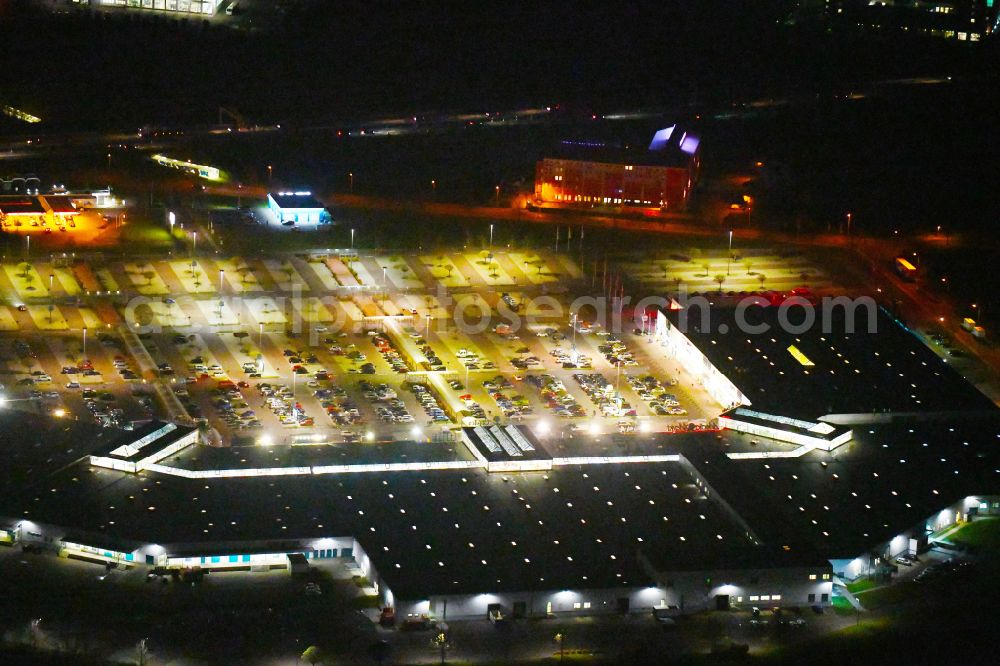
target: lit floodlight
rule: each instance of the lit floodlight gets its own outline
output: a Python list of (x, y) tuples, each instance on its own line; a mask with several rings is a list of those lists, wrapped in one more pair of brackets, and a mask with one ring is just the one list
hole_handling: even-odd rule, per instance
[(590, 423), (589, 429), (589, 433), (596, 436), (600, 434), (600, 425), (596, 420)]
[(413, 426), (411, 429), (411, 435), (414, 439), (418, 439), (422, 437), (422, 429), (418, 426)]
[(66, 414), (66, 410), (61, 408), (57, 409), (53, 411), (53, 416), (60, 418), (64, 417)]
[(639, 422), (639, 429), (641, 433), (646, 433), (650, 432), (650, 423), (644, 420)]
[(375, 433), (371, 431), (367, 431), (365, 437), (366, 441), (370, 442), (374, 441), (375, 437)]
[(263, 434), (258, 439), (258, 445), (265, 447), (269, 447), (273, 445), (273, 438), (267, 434)]
[(536, 425), (536, 430), (537, 434), (542, 436), (546, 435), (550, 432), (551, 428), (548, 422), (544, 420), (540, 420)]

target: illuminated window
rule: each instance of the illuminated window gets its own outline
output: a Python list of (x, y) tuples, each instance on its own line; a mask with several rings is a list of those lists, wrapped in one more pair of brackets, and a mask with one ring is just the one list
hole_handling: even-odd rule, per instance
[(581, 604), (580, 602), (576, 602), (573, 604), (573, 608), (577, 610), (581, 608)]
[(759, 596), (754, 595), (752, 595), (748, 597), (751, 602), (755, 602), (759, 601)]
[(760, 598), (761, 601), (770, 601), (771, 598), (770, 595), (761, 595)]
[(826, 573), (822, 575), (822, 580), (830, 580), (831, 577), (830, 574)]
[(777, 601), (781, 600), (781, 595), (772, 595), (771, 598), (772, 601)]
[(816, 580), (817, 578), (818, 577), (814, 574), (810, 574), (808, 578), (810, 579), (808, 580)]
[(584, 602), (583, 604), (583, 608), (586, 609), (590, 609), (591, 607), (591, 602)]

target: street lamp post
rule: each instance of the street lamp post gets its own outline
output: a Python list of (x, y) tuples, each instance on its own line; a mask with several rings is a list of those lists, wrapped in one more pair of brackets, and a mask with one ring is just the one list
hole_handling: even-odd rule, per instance
[(171, 210), (168, 214), (168, 220), (170, 229), (171, 239), (173, 236), (173, 232), (176, 221), (176, 214)]
[(258, 348), (258, 352), (262, 354), (263, 353), (262, 348), (262, 339), (263, 335), (264, 323), (260, 321), (259, 326), (259, 333)]
[(489, 227), (490, 234), (489, 243), (489, 248), (492, 249), (493, 243), (494, 228), (494, 224), (491, 223)]
[(223, 291), (223, 285), (224, 273), (225, 273), (224, 269), (220, 268), (219, 271), (219, 289), (220, 295)]
[(49, 277), (49, 288), (50, 296), (53, 289), (54, 283), (54, 274), (50, 274)]
[(572, 322), (571, 320), (572, 330), (572, 339), (573, 361), (575, 365), (578, 361), (578, 357), (576, 349), (576, 339), (577, 325), (578, 313), (574, 312), (572, 316)]
[(353, 250), (354, 248), (355, 230), (353, 227), (350, 231), (350, 249)]
[(270, 183), (272, 180), (272, 165), (268, 165), (267, 167), (268, 175), (268, 182)]
[(85, 361), (86, 357), (86, 353), (87, 335), (88, 330), (86, 326), (82, 330), (82, 355)]
[(497, 206), (499, 203), (500, 185), (496, 185), (495, 188), (495, 195)]
[(352, 194), (353, 192), (353, 172), (348, 173), (349, 183), (349, 190)]
[(436, 198), (436, 180), (432, 179), (431, 183), (432, 187), (432, 198)]
[(730, 270), (732, 255), (732, 247), (733, 231), (729, 229), (728, 236), (728, 242), (727, 265), (727, 276), (730, 275)]

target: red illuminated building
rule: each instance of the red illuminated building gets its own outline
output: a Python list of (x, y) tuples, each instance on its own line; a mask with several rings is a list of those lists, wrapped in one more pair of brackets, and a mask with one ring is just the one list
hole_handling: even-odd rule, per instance
[(561, 143), (551, 156), (540, 160), (536, 166), (534, 204), (544, 207), (624, 208), (628, 207), (652, 209), (671, 212), (684, 210), (693, 185), (697, 180), (700, 164), (699, 139), (672, 126), (657, 132), (646, 150), (631, 150), (605, 144), (567, 141)]

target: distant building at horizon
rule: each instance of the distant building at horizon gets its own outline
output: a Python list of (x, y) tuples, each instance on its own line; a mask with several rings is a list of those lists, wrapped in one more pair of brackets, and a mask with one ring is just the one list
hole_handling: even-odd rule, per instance
[(117, 7), (132, 9), (173, 12), (186, 14), (209, 15), (214, 15), (218, 9), (226, 0), (72, 0), (77, 4), (98, 6)]
[(801, 2), (799, 7), (800, 15), (823, 13), (831, 21), (851, 23), (862, 29), (881, 32), (894, 31), (967, 42), (977, 42), (985, 39), (997, 29), (1000, 6), (1000, 0), (824, 0), (813, 2)]
[(629, 149), (602, 143), (563, 141), (549, 157), (537, 162), (534, 199), (535, 204), (544, 207), (625, 208), (643, 208), (674, 212), (684, 210), (700, 169), (699, 138), (674, 126), (657, 131), (647, 149)]

